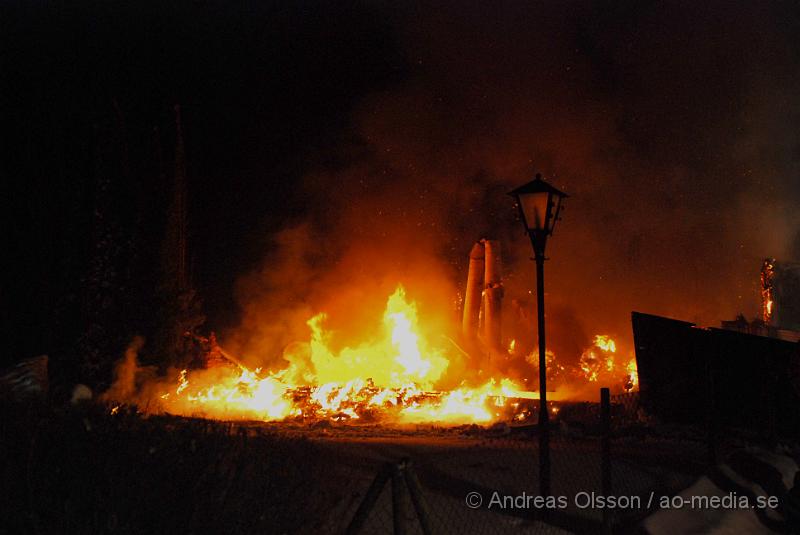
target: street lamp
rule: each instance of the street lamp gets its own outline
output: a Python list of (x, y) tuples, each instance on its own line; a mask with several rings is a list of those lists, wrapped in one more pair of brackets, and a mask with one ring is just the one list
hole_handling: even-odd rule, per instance
[(539, 393), (540, 397), (539, 420), (539, 455), (540, 495), (550, 496), (549, 415), (546, 385), (546, 353), (544, 303), (544, 255), (547, 238), (552, 235), (555, 224), (559, 219), (563, 200), (567, 195), (543, 180), (538, 172), (534, 180), (508, 193), (515, 198), (519, 207), (521, 217), (532, 244), (536, 264), (537, 282), (538, 343), (539, 351)]

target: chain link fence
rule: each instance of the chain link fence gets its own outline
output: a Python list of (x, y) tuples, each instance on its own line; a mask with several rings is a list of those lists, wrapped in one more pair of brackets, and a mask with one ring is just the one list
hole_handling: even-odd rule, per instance
[[(731, 476), (720, 475), (734, 470), (740, 477), (757, 482), (776, 496), (785, 496), (787, 488), (774, 480), (778, 477), (752, 455), (753, 448), (772, 447), (766, 438), (726, 428), (724, 433), (713, 421), (702, 425), (672, 425), (657, 422), (643, 409), (637, 392), (612, 396), (598, 391), (600, 402), (553, 404), (559, 415), (552, 423), (550, 447), (552, 489), (550, 502), (540, 497), (539, 443), (535, 426), (516, 428), (495, 426), (494, 431), (462, 436), (449, 445), (443, 437), (432, 441), (437, 446), (399, 448), (414, 457), (384, 464), (384, 474), (401, 473), (399, 479), (388, 474), (374, 501), (365, 498), (352, 505), (331, 533), (498, 533), (626, 533), (643, 529), (643, 520), (658, 510), (662, 504), (702, 479), (729, 492)], [(785, 525), (773, 522), (760, 518), (766, 525), (785, 533)], [(419, 482), (415, 485), (394, 484), (411, 476)], [(791, 454), (795, 460), (800, 460), (796, 447)]]
[[(606, 393), (605, 403), (553, 403), (550, 440), (551, 494), (547, 497), (541, 496), (538, 431), (536, 426), (513, 427), (497, 426), (488, 431), (460, 436), (449, 445), (447, 438), (437, 438), (429, 446), (406, 448), (414, 458), (388, 463), (381, 469), (383, 474), (397, 472), (419, 481), (419, 493), (412, 485), (397, 485), (391, 477), (384, 475), (378, 496), (367, 491), (359, 506), (351, 506), (340, 529), (349, 533), (595, 533), (610, 532), (634, 526), (653, 508), (646, 503), (653, 488), (667, 494), (689, 484), (695, 475), (686, 473), (683, 478), (675, 472), (675, 462), (655, 463), (651, 455), (643, 455), (645, 449), (659, 456), (639, 432), (640, 442), (630, 438), (647, 423), (639, 408), (636, 394), (610, 397)], [(628, 496), (630, 502), (611, 509), (605, 496)], [(418, 492), (427, 505), (419, 508), (414, 495)], [(694, 455), (696, 449), (686, 448), (686, 455)]]
[[(659, 498), (673, 496), (704, 478), (720, 488), (747, 492), (745, 481), (756, 481), (769, 493), (784, 496), (792, 483), (751, 452), (755, 444), (800, 460), (796, 442), (780, 438), (780, 433), (754, 433), (714, 424), (682, 425), (655, 422), (642, 408), (637, 393), (602, 397), (598, 391), (598, 403), (553, 403), (550, 440), (551, 500), (541, 497), (538, 430), (536, 425), (447, 428), (424, 426), (403, 430), (374, 427), (237, 424), (161, 416), (147, 418), (123, 408), (113, 415), (101, 407), (64, 411), (33, 407), (22, 411), (6, 405), (0, 425), (0, 456), (3, 460), (2, 505), (8, 529), (14, 532), (45, 533), (331, 533), (394, 534), (619, 533), (635, 531), (659, 507)], [(608, 504), (606, 497), (626, 499), (624, 503)]]

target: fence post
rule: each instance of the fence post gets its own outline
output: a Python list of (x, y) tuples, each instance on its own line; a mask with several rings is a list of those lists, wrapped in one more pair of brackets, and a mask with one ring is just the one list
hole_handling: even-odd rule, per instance
[(713, 359), (716, 354), (710, 354), (706, 360), (707, 398), (707, 408), (706, 412), (707, 418), (707, 450), (709, 467), (712, 468), (716, 466), (717, 462), (717, 425), (716, 402)]
[(406, 535), (405, 517), (403, 513), (402, 502), (402, 491), (404, 479), (403, 474), (405, 467), (404, 463), (397, 463), (392, 468), (391, 480), (392, 498), (393, 526), (393, 535)]
[(348, 535), (354, 535), (358, 533), (362, 527), (375, 504), (391, 473), (392, 467), (388, 462), (380, 469), (367, 491), (359, 507), (347, 528), (345, 532)]
[(420, 526), (424, 535), (431, 535), (433, 533), (430, 522), (428, 509), (417, 477), (410, 460), (406, 460), (405, 463), (406, 468), (404, 473), (407, 487), (420, 524)]
[[(610, 402), (610, 389), (605, 387), (600, 389), (600, 409), (601, 431), (601, 495), (608, 497), (612, 494), (611, 463), (610, 452), (611, 417)], [(602, 517), (603, 529), (605, 533), (610, 533), (610, 512), (608, 508), (602, 508)]]
[(777, 385), (777, 378), (772, 368), (772, 362), (769, 362), (767, 370), (767, 390), (766, 401), (767, 405), (766, 409), (767, 413), (767, 444), (770, 449), (776, 448), (778, 444), (776, 405), (777, 397), (776, 393)]

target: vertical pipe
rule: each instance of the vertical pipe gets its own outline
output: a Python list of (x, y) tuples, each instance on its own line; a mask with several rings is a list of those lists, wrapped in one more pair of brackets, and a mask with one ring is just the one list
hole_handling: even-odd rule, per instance
[(481, 302), (484, 273), (484, 245), (480, 242), (476, 242), (472, 248), (469, 257), (469, 267), (464, 302), (464, 306), (462, 320), (462, 333), (466, 339), (473, 339), (477, 336)]
[(544, 308), (544, 254), (535, 246), (536, 254), (537, 282), (538, 341), (539, 351), (539, 389), (540, 399), (539, 422), (539, 460), (540, 496), (547, 496), (551, 495), (550, 473), (549, 428), (549, 410), (547, 402), (545, 321)]
[[(611, 430), (610, 419), (610, 393), (609, 388), (603, 387), (600, 391), (601, 446), (601, 495), (607, 497), (612, 495), (611, 465), (610, 450), (610, 434)], [(603, 508), (602, 513), (603, 528), (605, 533), (610, 533), (610, 512), (608, 508)]]
[(484, 240), (485, 254), (485, 304), (484, 339), (490, 350), (498, 350), (501, 346), (501, 317), (503, 290), (502, 283), (501, 264), (500, 243), (495, 240)]

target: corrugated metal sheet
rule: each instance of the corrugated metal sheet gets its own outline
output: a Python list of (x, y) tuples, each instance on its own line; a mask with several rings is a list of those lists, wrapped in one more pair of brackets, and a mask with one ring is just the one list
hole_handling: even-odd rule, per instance
[(800, 359), (797, 344), (778, 339), (719, 329), (701, 329), (690, 323), (633, 311), (632, 320), (642, 405), (664, 422), (703, 423), (713, 414), (719, 424), (759, 430), (766, 423), (771, 410), (779, 416), (778, 425), (781, 433), (800, 434)]

